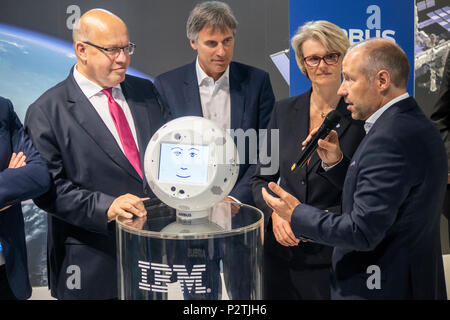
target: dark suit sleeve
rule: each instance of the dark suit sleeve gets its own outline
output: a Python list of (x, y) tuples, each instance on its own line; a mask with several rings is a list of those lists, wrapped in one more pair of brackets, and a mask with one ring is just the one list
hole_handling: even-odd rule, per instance
[(344, 153), (341, 161), (336, 165), (332, 168), (328, 170), (324, 170), (322, 166), (322, 161), (318, 169), (318, 174), (327, 179), (337, 190), (342, 191), (344, 182), (348, 167), (349, 167), (350, 163), (350, 160)]
[(32, 139), (34, 144), (42, 156), (46, 161), (53, 183), (49, 192), (34, 200), (37, 206), (58, 218), (63, 220), (68, 223), (93, 232), (107, 233), (107, 211), (115, 198), (106, 194), (85, 189), (75, 184), (67, 178), (66, 173), (64, 169), (63, 156), (57, 142), (51, 121), (47, 118), (46, 114), (40, 107), (40, 105), (32, 105), (28, 110), (25, 120), (25, 128)]
[(13, 204), (20, 201), (34, 198), (42, 194), (48, 190), (50, 186), (50, 177), (45, 163), (40, 157), (29, 138), (25, 133), (22, 125), (16, 114), (10, 101), (5, 99), (8, 106), (8, 111), (12, 149), (16, 153), (23, 152), (26, 156), (26, 166), (15, 169), (6, 169), (0, 172), (0, 209), (9, 204)]
[(446, 148), (449, 168), (450, 168), (450, 139), (449, 135), (450, 123), (450, 51), (447, 56), (440, 92), (440, 96), (434, 107), (433, 113), (431, 114), (431, 118), (439, 130), (443, 139)]
[(154, 80), (153, 84), (156, 90), (156, 93), (158, 97), (158, 100), (162, 107), (165, 115), (167, 115), (167, 120), (171, 120), (173, 118), (164, 89), (160, 79), (158, 77)]
[(303, 235), (323, 244), (360, 251), (369, 251), (375, 248), (385, 236), (386, 232), (392, 225), (397, 217), (398, 210), (408, 194), (412, 184), (409, 177), (413, 177), (412, 171), (405, 159), (402, 145), (394, 140), (394, 137), (384, 137), (374, 138), (369, 145), (367, 144), (360, 162), (349, 168), (346, 183), (356, 183), (355, 193), (347, 196), (354, 198), (354, 204), (351, 211), (340, 214), (323, 211), (304, 204), (297, 206), (292, 215), (291, 225), (295, 235)]
[[(273, 170), (274, 172), (268, 172), (272, 174), (263, 173), (265, 170), (272, 171), (272, 170), (268, 170), (271, 165), (277, 165), (272, 162), (275, 156), (269, 153), (266, 155), (270, 156), (271, 161), (268, 163), (263, 163), (260, 161), (256, 167), (254, 174), (251, 180), (253, 198), (256, 205), (259, 209), (263, 211), (264, 215), (264, 219), (265, 227), (267, 227), (268, 221), (272, 214), (273, 210), (267, 205), (262, 196), (262, 190), (263, 186), (270, 194), (271, 192), (267, 186), (269, 182), (277, 182), (280, 176), (279, 167), (278, 163), (277, 168)], [(278, 141), (272, 141), (272, 137), (271, 132), (278, 129), (276, 108), (275, 108), (268, 126), (264, 144), (267, 146), (267, 151), (272, 150), (272, 143), (276, 144), (275, 148), (276, 152), (280, 152), (279, 151)], [(263, 152), (266, 150), (262, 150)]]
[[(273, 109), (275, 99), (272, 88), (270, 80), (268, 73), (264, 73), (264, 77), (259, 93), (259, 102), (258, 125), (258, 129), (263, 129), (267, 128)], [(255, 172), (256, 168), (256, 164), (251, 164), (247, 169), (243, 176), (235, 186), (230, 194), (233, 197), (244, 203), (253, 204), (251, 180)]]
[(167, 101), (168, 101), (159, 79), (157, 78), (156, 77), (152, 86), (154, 93), (161, 108), (161, 112), (163, 119), (163, 123), (166, 123), (174, 119), (172, 112)]
[(264, 79), (260, 96), (259, 100), (260, 106), (259, 111), (260, 109), (259, 118), (259, 129), (263, 129), (267, 128), (267, 126), (270, 120), (274, 105), (275, 99), (273, 91), (268, 73), (265, 73)]

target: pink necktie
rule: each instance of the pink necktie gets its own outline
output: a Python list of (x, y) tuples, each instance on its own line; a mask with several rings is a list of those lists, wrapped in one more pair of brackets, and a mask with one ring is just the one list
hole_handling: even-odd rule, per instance
[(107, 96), (108, 100), (108, 107), (116, 128), (118, 132), (121, 143), (125, 154), (127, 158), (131, 164), (142, 178), (142, 172), (140, 162), (139, 153), (134, 139), (129, 125), (125, 115), (120, 105), (116, 102), (112, 96), (112, 88), (108, 88), (101, 91)]

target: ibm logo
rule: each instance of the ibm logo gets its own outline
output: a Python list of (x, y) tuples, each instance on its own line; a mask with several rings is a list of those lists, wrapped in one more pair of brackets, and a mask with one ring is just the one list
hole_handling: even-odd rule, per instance
[[(170, 279), (175, 272), (176, 278), (180, 283), (183, 294), (186, 290), (190, 293), (195, 293), (199, 294), (208, 292), (202, 281), (202, 275), (206, 270), (206, 265), (194, 265), (191, 274), (188, 273), (186, 266), (182, 265), (173, 265), (171, 268), (169, 265), (157, 263), (141, 261), (138, 261), (138, 265), (141, 271), (141, 280), (139, 283), (139, 288), (143, 290), (164, 293), (168, 293), (168, 288), (167, 283), (171, 283)], [(150, 269), (154, 274), (154, 284), (148, 284), (148, 273)]]

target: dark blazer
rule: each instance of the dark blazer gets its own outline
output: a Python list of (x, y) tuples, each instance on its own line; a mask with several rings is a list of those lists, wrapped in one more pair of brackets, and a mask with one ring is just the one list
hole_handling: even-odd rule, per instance
[[(444, 142), (447, 153), (447, 159), (449, 168), (450, 166), (450, 97), (450, 51), (448, 52), (446, 61), (442, 80), (440, 89), (440, 93), (439, 98), (435, 104), (431, 118), (439, 130), (442, 138)], [(443, 212), (447, 219), (450, 219), (450, 186), (448, 186), (444, 204)]]
[[(30, 106), (26, 115), (25, 126), (36, 147), (47, 162), (53, 181), (51, 191), (34, 201), (38, 206), (49, 213), (48, 251), (49, 283), (52, 295), (59, 299), (109, 299), (118, 297), (115, 231), (115, 222), (107, 223), (107, 211), (115, 198), (128, 192), (140, 197), (153, 196), (149, 188), (130, 164), (111, 133), (75, 81), (71, 70), (68, 78), (47, 91)], [(142, 165), (145, 149), (154, 132), (163, 125), (167, 116), (158, 101), (156, 91), (150, 81), (127, 75), (121, 86), (124, 95), (130, 108), (135, 124)], [(77, 274), (75, 270), (80, 270), (81, 280), (79, 287), (75, 278)]]
[[(326, 213), (317, 208), (302, 204), (295, 208), (291, 223), (295, 235), (303, 235), (324, 244), (335, 246), (332, 259), (333, 276), (332, 283), (332, 299), (446, 299), (445, 287), (439, 229), (441, 208), (447, 180), (447, 160), (444, 147), (438, 132), (420, 109), (413, 98), (409, 97), (391, 106), (377, 120), (356, 151), (351, 161), (345, 160), (325, 174), (333, 183), (342, 183), (342, 171), (347, 169), (343, 191), (342, 214), (332, 212)], [(369, 289), (367, 284), (375, 285), (378, 274), (380, 289)], [(374, 266), (378, 267), (380, 272), (375, 274)]]
[[(268, 191), (267, 184), (272, 181), (276, 183), (280, 177), (280, 186), (304, 203), (310, 204), (319, 208), (340, 212), (341, 208), (341, 187), (336, 187), (316, 172), (321, 165), (320, 159), (315, 152), (308, 165), (291, 172), (291, 167), (301, 153), (302, 143), (309, 133), (310, 96), (311, 89), (303, 94), (277, 102), (268, 126), (268, 130), (279, 129), (279, 170), (272, 175), (261, 175), (261, 169), (268, 166), (258, 165), (252, 180), (253, 194), (256, 205), (264, 212), (266, 228), (265, 249), (281, 259), (288, 261), (299, 267), (330, 264), (332, 248), (311, 242), (303, 243), (296, 247), (285, 247), (277, 242), (273, 233), (271, 215), (273, 210), (269, 208), (262, 197), (261, 190), (264, 186)], [(340, 126), (337, 130), (340, 140), (340, 144), (345, 156), (351, 158), (365, 134), (362, 121), (352, 120), (343, 98), (336, 108), (342, 116)]]
[[(236, 62), (231, 62), (229, 74), (231, 110), (231, 129), (256, 130), (257, 135), (259, 129), (265, 129), (269, 121), (275, 99), (272, 89), (268, 73), (256, 68)], [(169, 109), (174, 118), (185, 116), (203, 116), (196, 71), (196, 61), (158, 76), (154, 83), (162, 98), (163, 102)], [(249, 159), (249, 146), (247, 140), (245, 146), (245, 163), (241, 164), (238, 179), (230, 195), (247, 204), (253, 204), (250, 181), (254, 168), (251, 164), (256, 164), (256, 159)]]
[[(20, 201), (36, 197), (47, 191), (50, 186), (50, 177), (46, 166), (23, 129), (10, 101), (0, 97), (0, 209), (10, 204), (12, 206), (0, 213), (0, 242), (3, 248), (2, 252), (6, 262), (6, 269), (9, 285), (16, 298), (21, 299), (26, 299), (30, 297), (31, 291), (28, 274), (26, 245), (24, 231), (24, 223)], [(26, 166), (15, 169), (8, 169), (12, 153), (18, 153), (22, 151), (26, 156)]]

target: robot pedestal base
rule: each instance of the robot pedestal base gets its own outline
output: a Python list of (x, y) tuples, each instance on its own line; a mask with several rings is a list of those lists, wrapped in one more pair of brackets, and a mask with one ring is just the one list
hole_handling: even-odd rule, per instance
[(176, 214), (175, 210), (163, 204), (149, 208), (147, 216), (133, 220), (117, 219), (117, 241), (119, 270), (119, 295), (121, 299), (145, 300), (194, 299), (208, 300), (235, 299), (262, 299), (262, 245), (263, 215), (261, 211), (253, 207), (223, 201), (212, 208), (207, 217), (191, 220), (188, 224)]

